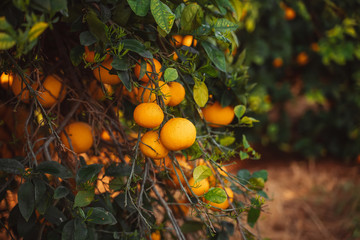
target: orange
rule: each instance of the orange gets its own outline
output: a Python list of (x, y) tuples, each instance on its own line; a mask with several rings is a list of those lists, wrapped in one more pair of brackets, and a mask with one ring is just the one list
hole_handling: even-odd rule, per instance
[(170, 150), (176, 151), (188, 148), (195, 142), (196, 136), (196, 128), (192, 122), (184, 118), (172, 118), (164, 124), (162, 128), (160, 133), (160, 137), (161, 141), (166, 148)]
[[(24, 103), (29, 103), (31, 97), (26, 85), (23, 81), (21, 77), (17, 75), (13, 76), (13, 82), (11, 87), (12, 91), (16, 97), (17, 96), (20, 95), (19, 97), (21, 101), (26, 102)], [(27, 83), (35, 90), (37, 89), (38, 85), (37, 83), (31, 83), (30, 79), (26, 79)], [(21, 95), (20, 94), (21, 92)]]
[(90, 125), (84, 122), (74, 122), (67, 125), (64, 129), (64, 131), (60, 134), (61, 140), (67, 148), (71, 149), (68, 139), (64, 132), (65, 131), (71, 141), (71, 144), (75, 153), (82, 153), (88, 151), (91, 147), (93, 143), (93, 138), (92, 129)]
[(11, 87), (13, 80), (13, 75), (11, 74), (2, 73), (1, 78), (0, 76), (0, 81), (1, 87), (2, 87), (7, 90), (9, 90)]
[(274, 64), (272, 65), (276, 68), (280, 68), (283, 64), (283, 59), (279, 57), (278, 57), (274, 59), (272, 64)]
[[(217, 181), (216, 175), (215, 171), (212, 166), (211, 166), (213, 173), (214, 174), (210, 176), (209, 179), (210, 186), (215, 186)], [(226, 166), (221, 166), (221, 168), (217, 168), (218, 171), (221, 176), (228, 177), (227, 170), (225, 167)], [(227, 184), (228, 186), (229, 182), (226, 178), (222, 178), (223, 181), (226, 186)]]
[[(84, 46), (85, 50), (84, 56), (86, 61), (92, 63), (96, 62), (95, 61), (95, 52), (90, 50), (89, 49), (86, 45), (85, 48)], [(104, 60), (105, 61), (109, 59), (111, 57), (109, 56), (111, 55), (107, 54)]]
[(161, 240), (161, 236), (160, 231), (156, 230), (158, 231), (156, 231), (152, 233), (151, 234), (151, 239), (154, 240)]
[(313, 44), (312, 42), (310, 46), (312, 50), (312, 51), (317, 52), (319, 52), (320, 48), (317, 42), (313, 42)]
[[(227, 209), (230, 205), (228, 200), (231, 200), (229, 201), (233, 202), (234, 194), (232, 190), (230, 188), (226, 187), (224, 189), (228, 196), (228, 198), (222, 203), (216, 203), (209, 201), (207, 201), (207, 203), (214, 207), (220, 208), (221, 209)], [(214, 208), (210, 208), (214, 211), (219, 211), (221, 210)]]
[(112, 70), (112, 68), (111, 64), (113, 60), (114, 59), (110, 58), (109, 59), (103, 62), (102, 62), (101, 66), (98, 67), (93, 70), (93, 73), (96, 79), (101, 82), (105, 84), (115, 85), (121, 82), (121, 79), (115, 74), (110, 74), (110, 72), (108, 71)]
[(284, 11), (285, 11), (285, 19), (288, 20), (292, 20), (296, 17), (296, 13), (292, 8), (288, 7), (286, 7)]
[(227, 125), (231, 123), (234, 118), (235, 115), (233, 107), (229, 106), (223, 108), (217, 100), (215, 103), (211, 105), (207, 105), (206, 107), (202, 109), (203, 114), (206, 121), (209, 122), (209, 126), (214, 127), (220, 127), (223, 125)]
[(133, 114), (134, 120), (138, 125), (147, 128), (154, 128), (159, 126), (162, 122), (164, 118), (164, 114), (161, 108), (158, 104), (154, 103), (140, 103), (135, 109)]
[(57, 101), (61, 102), (64, 98), (66, 94), (66, 89), (64, 85), (62, 83), (58, 76), (54, 75), (50, 75), (45, 78), (45, 79), (42, 85), (42, 88), (40, 88), (39, 94), (37, 98), (41, 105), (46, 108), (53, 106)]
[(155, 159), (161, 159), (167, 156), (168, 152), (168, 151), (162, 143), (159, 137), (159, 136), (158, 132), (154, 131), (148, 131), (142, 136), (141, 141), (139, 145), (140, 151), (146, 156)]
[(178, 58), (178, 56), (176, 52), (173, 52), (173, 59), (175, 62)]
[(197, 45), (197, 41), (198, 43), (197, 39), (194, 39), (193, 42), (193, 47), (196, 47)]
[(168, 101), (168, 106), (175, 106), (181, 103), (185, 97), (185, 89), (182, 84), (181, 84), (178, 82), (170, 82), (168, 84), (170, 88), (170, 98), (171, 96), (169, 103)]
[(171, 40), (170, 41), (171, 44), (175, 47), (180, 47), (182, 45), (183, 37), (184, 36), (178, 35), (173, 35)]
[(191, 35), (187, 35), (183, 37), (182, 45), (185, 46), (191, 47), (191, 46), (193, 42), (193, 36)]
[(138, 102), (156, 102), (156, 98), (157, 94), (155, 93), (159, 92), (157, 93), (161, 96), (166, 106), (169, 102), (171, 97), (170, 96), (170, 89), (169, 85), (162, 81), (159, 81), (158, 84), (159, 89), (160, 87), (160, 91), (157, 91), (158, 90), (155, 85), (154, 83), (144, 83), (138, 90), (137, 98)]
[[(154, 73), (153, 68), (150, 60), (145, 59), (143, 60), (146, 60), (146, 68), (144, 76), (140, 79), (139, 79), (140, 77), (141, 65), (139, 64), (141, 61), (141, 59), (137, 61), (140, 62), (135, 64), (134, 73), (136, 77), (141, 81), (145, 82), (149, 82), (149, 75), (152, 79), (157, 80), (158, 80), (161, 78), (162, 74), (161, 69), (162, 65), (161, 64), (157, 59), (153, 58), (153, 60), (155, 67), (155, 71)], [(150, 62), (150, 63), (148, 62), (149, 60)]]
[(166, 158), (160, 159), (154, 159), (154, 161), (155, 165), (159, 167), (161, 171), (166, 169), (164, 168), (167, 167), (169, 168), (171, 165), (172, 160), (171, 160), (169, 156), (164, 157)]
[[(189, 186), (190, 184), (191, 189), (195, 195), (200, 196), (201, 196), (208, 192), (210, 185), (208, 179), (204, 179), (195, 183), (194, 179), (192, 177), (189, 181)], [(191, 193), (190, 190), (189, 193)]]
[(101, 86), (99, 86), (97, 81), (96, 80), (92, 81), (91, 82), (88, 89), (90, 96), (96, 100), (103, 100), (107, 97), (105, 96), (111, 96), (113, 93), (114, 92), (111, 86), (112, 85), (107, 84), (103, 84), (103, 85), (105, 92), (103, 90)]
[(309, 60), (308, 56), (305, 52), (301, 52), (297, 55), (296, 59), (296, 63), (297, 61), (298, 65), (302, 66), (307, 64)]

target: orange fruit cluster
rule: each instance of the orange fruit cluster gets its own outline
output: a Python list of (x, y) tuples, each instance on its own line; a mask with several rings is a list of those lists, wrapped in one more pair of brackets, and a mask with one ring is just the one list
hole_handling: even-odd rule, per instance
[[(171, 45), (177, 48), (183, 46), (192, 47), (196, 47), (197, 45), (197, 40), (191, 35), (184, 35), (186, 36), (178, 35), (173, 35), (170, 40)], [(175, 62), (178, 58), (178, 56), (176, 52), (175, 51), (171, 54), (173, 55), (173, 59)]]

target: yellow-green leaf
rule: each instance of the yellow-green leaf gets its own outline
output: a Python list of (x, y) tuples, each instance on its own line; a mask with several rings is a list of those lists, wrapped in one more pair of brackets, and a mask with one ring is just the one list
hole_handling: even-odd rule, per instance
[(0, 50), (5, 50), (9, 49), (15, 45), (16, 41), (9, 35), (5, 33), (0, 33)]
[(45, 31), (48, 26), (48, 23), (44, 22), (39, 22), (35, 24), (34, 24), (31, 28), (29, 32), (29, 40), (30, 42), (35, 40), (37, 38)]
[(193, 96), (195, 101), (199, 107), (204, 107), (208, 100), (208, 89), (205, 83), (203, 82), (197, 82), (194, 87), (193, 90)]
[(213, 175), (213, 174), (210, 168), (204, 165), (200, 165), (196, 167), (193, 172), (193, 178), (195, 182), (195, 183), (199, 182), (204, 179)]
[(175, 19), (175, 15), (167, 5), (158, 0), (151, 0), (151, 4), (150, 6), (151, 12), (156, 22), (162, 30), (164, 30), (167, 34), (170, 32), (173, 25)]

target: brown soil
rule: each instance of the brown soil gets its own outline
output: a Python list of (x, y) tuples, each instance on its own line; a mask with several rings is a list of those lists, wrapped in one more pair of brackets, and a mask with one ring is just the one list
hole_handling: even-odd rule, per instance
[(253, 230), (254, 233), (260, 233), (261, 239), (282, 240), (321, 240), (360, 239), (360, 191), (359, 166), (351, 165), (346, 165), (338, 160), (327, 159), (315, 160), (305, 160), (292, 156), (260, 150), (263, 154), (262, 160), (245, 162), (242, 167), (248, 169), (252, 172), (262, 169), (266, 169), (269, 175), (265, 190), (270, 197), (256, 227)]

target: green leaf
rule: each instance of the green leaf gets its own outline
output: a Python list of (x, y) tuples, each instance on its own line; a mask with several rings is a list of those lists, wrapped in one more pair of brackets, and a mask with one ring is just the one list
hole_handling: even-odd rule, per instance
[(83, 31), (85, 32), (81, 32), (79, 36), (80, 42), (81, 45), (85, 46), (89, 46), (97, 42), (97, 40), (95, 36), (89, 31)]
[(252, 175), (252, 177), (257, 178), (261, 178), (266, 182), (268, 178), (268, 172), (265, 170), (261, 170), (254, 172)]
[(246, 111), (246, 107), (243, 105), (238, 105), (234, 107), (234, 111), (237, 118), (239, 119), (244, 115)]
[(258, 219), (260, 215), (260, 209), (251, 207), (248, 213), (247, 222), (251, 227), (255, 227), (254, 226)]
[(178, 73), (176, 69), (172, 68), (167, 68), (165, 71), (164, 76), (165, 82), (170, 82), (176, 80), (178, 77)]
[(0, 50), (7, 50), (14, 46), (16, 43), (16, 41), (9, 35), (5, 33), (0, 32)]
[(196, 183), (201, 181), (202, 180), (207, 178), (208, 177), (213, 175), (213, 174), (210, 168), (204, 165), (200, 165), (196, 167), (193, 172), (193, 178), (195, 182)]
[(150, 6), (151, 12), (156, 22), (162, 30), (164, 30), (167, 34), (170, 32), (173, 25), (175, 19), (175, 15), (167, 5), (158, 0), (151, 0), (151, 4)]
[(76, 207), (83, 207), (88, 205), (93, 201), (95, 194), (93, 190), (89, 190), (91, 191), (79, 191), (75, 197), (74, 205), (74, 209)]
[(263, 178), (259, 177), (258, 178), (254, 177), (253, 177), (249, 179), (249, 188), (255, 190), (260, 190), (264, 188), (264, 183), (265, 183)]
[(70, 50), (70, 57), (71, 61), (74, 66), (78, 66), (82, 61), (83, 58), (82, 57), (84, 53), (84, 49), (83, 46), (79, 45), (77, 46), (76, 46)]
[(51, 9), (51, 13), (53, 16), (56, 12), (60, 12), (65, 16), (67, 16), (67, 0), (51, 0), (50, 3)]
[(114, 164), (112, 164), (106, 168), (105, 173), (106, 176), (121, 177), (125, 176), (129, 176), (131, 171), (131, 166), (127, 164), (123, 163), (120, 163), (116, 165)]
[(199, 107), (204, 107), (206, 104), (208, 100), (209, 95), (208, 93), (208, 89), (205, 83), (204, 82), (196, 81), (196, 82), (193, 89), (193, 96), (195, 101)]
[(250, 148), (250, 146), (247, 140), (245, 135), (242, 135), (242, 143), (244, 148), (246, 149)]
[(245, 152), (241, 151), (240, 152), (240, 159), (243, 160), (248, 159), (249, 158), (249, 154)]
[(22, 174), (25, 170), (24, 166), (18, 161), (15, 159), (10, 159), (2, 158), (4, 159), (0, 159), (0, 171), (1, 171), (12, 174)]
[(249, 179), (251, 178), (251, 174), (250, 174), (249, 170), (245, 169), (242, 169), (238, 171), (237, 174), (237, 178), (239, 179), (240, 183), (244, 185), (248, 184)]
[(226, 64), (225, 57), (224, 53), (211, 43), (204, 41), (202, 41), (201, 44), (210, 59), (218, 69), (224, 72), (226, 72)]
[(69, 189), (63, 186), (60, 186), (56, 188), (54, 192), (54, 199), (59, 199), (67, 196), (69, 193), (70, 192)]
[(97, 15), (93, 10), (89, 10), (86, 16), (86, 20), (90, 31), (96, 38), (104, 43), (107, 43), (108, 41), (106, 33), (106, 25), (99, 19)]
[(35, 193), (34, 198), (35, 196), (35, 203), (37, 204), (42, 200), (46, 193), (46, 185), (45, 181), (44, 181), (40, 179), (34, 179), (33, 181)]
[(118, 76), (128, 91), (132, 91), (132, 87), (131, 82), (129, 77), (129, 73), (126, 71), (118, 71)]
[(83, 240), (87, 239), (87, 235), (88, 231), (87, 226), (83, 220), (79, 218), (76, 218), (74, 224), (74, 240)]
[(147, 50), (146, 49), (144, 45), (142, 43), (135, 39), (125, 39), (120, 42), (124, 45), (124, 49), (128, 49), (129, 50), (137, 53), (141, 56), (147, 58), (153, 58), (153, 56), (151, 52)]
[(190, 32), (201, 26), (202, 21), (204, 14), (202, 9), (201, 6), (195, 3), (190, 3), (192, 4), (187, 5), (182, 12), (180, 22), (181, 28), (185, 31)]
[(129, 65), (128, 59), (126, 58), (120, 58), (116, 56), (113, 60), (111, 64), (112, 67), (117, 70), (126, 71), (128, 70), (130, 66)]
[(213, 187), (204, 195), (205, 199), (211, 202), (216, 203), (220, 203), (218, 204), (225, 202), (227, 200), (227, 196), (225, 190), (221, 188), (215, 188)]
[(259, 122), (259, 120), (249, 117), (245, 116), (240, 120), (240, 122), (238, 123), (243, 124), (250, 126), (250, 127), (253, 126), (254, 121), (255, 122)]
[(214, 30), (220, 32), (224, 33), (230, 31), (235, 31), (239, 26), (236, 24), (232, 22), (225, 18), (220, 18), (222, 19), (218, 19), (214, 25)]
[(137, 15), (142, 17), (146, 16), (150, 8), (150, 0), (127, 0), (128, 3), (130, 7), (134, 12)]
[(8, 23), (5, 17), (6, 16), (1, 16), (0, 19), (0, 31), (7, 31), (11, 29), (13, 30), (12, 25)]
[(71, 219), (73, 220), (71, 220), (65, 224), (62, 230), (61, 240), (75, 240), (73, 239), (74, 227), (74, 221), (76, 220)]
[(187, 233), (193, 233), (203, 229), (204, 225), (205, 224), (200, 221), (196, 221), (190, 220), (190, 221), (183, 222), (185, 223), (181, 226), (181, 231), (186, 234)]
[(34, 185), (30, 182), (26, 182), (20, 186), (18, 193), (18, 199), (19, 209), (21, 214), (27, 222), (29, 220), (34, 210), (35, 206), (35, 192)]
[(48, 23), (44, 22), (39, 22), (35, 24), (31, 27), (31, 28), (28, 35), (28, 38), (30, 42), (35, 40), (36, 39), (45, 31), (48, 26)]
[(55, 161), (44, 161), (46, 162), (41, 162), (36, 168), (37, 171), (43, 173), (47, 173), (63, 179), (67, 179), (72, 177), (72, 176), (71, 172), (62, 165)]
[(89, 208), (85, 209), (85, 213), (88, 213), (89, 211), (93, 211), (87, 219), (87, 221), (95, 224), (108, 225), (113, 225), (117, 223), (117, 222), (115, 218), (110, 212), (105, 210), (105, 209), (99, 207), (95, 207), (93, 208)]
[(77, 173), (76, 179), (76, 183), (79, 184), (84, 183), (89, 181), (93, 181), (95, 176), (97, 176), (101, 170), (103, 166), (102, 164), (90, 164), (92, 165), (87, 165), (80, 168)]
[(221, 138), (219, 142), (220, 142), (221, 145), (225, 146), (229, 146), (235, 142), (236, 138), (233, 136), (226, 136), (222, 138)]
[(53, 224), (59, 225), (66, 221), (67, 219), (63, 212), (61, 211), (57, 208), (53, 206), (50, 206), (45, 213), (44, 216), (46, 220)]

